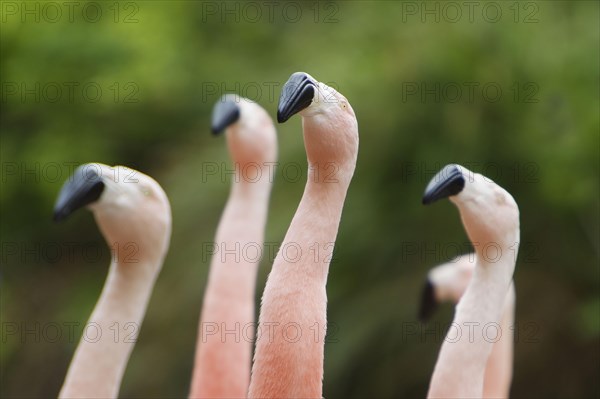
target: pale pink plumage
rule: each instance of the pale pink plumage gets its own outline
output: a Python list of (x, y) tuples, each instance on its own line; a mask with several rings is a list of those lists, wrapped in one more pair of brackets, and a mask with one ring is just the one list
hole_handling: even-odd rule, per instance
[[(500, 328), (501, 336), (494, 345), (486, 366), (483, 387), (483, 398), (508, 398), (512, 379), (513, 357), (513, 340), (515, 296), (514, 283), (510, 285), (503, 307)], [(462, 255), (447, 263), (435, 267), (428, 273), (428, 280), (433, 286), (436, 301), (440, 303), (447, 301), (457, 303), (464, 293), (471, 279), (475, 266), (475, 253)]]
[[(512, 280), (520, 237), (519, 228), (519, 209), (511, 195), (488, 178), (457, 165), (465, 181), (464, 188), (457, 194), (449, 197), (459, 210), (464, 227), (475, 249), (476, 265), (467, 289), (457, 305), (453, 323), (461, 330), (451, 327), (442, 346), (431, 380), (428, 397), (463, 398), (482, 398), (486, 367), (494, 346), (492, 340), (485, 338), (482, 330), (492, 322), (499, 326), (502, 318), (502, 312)], [(475, 333), (471, 335), (468, 330), (475, 327)], [(493, 252), (493, 248), (499, 248), (500, 253)]]
[[(341, 94), (321, 83), (316, 83), (315, 94), (310, 106), (301, 111), (309, 172), (304, 193), (274, 263), (263, 294), (259, 322), (261, 333), (257, 340), (249, 392), (250, 398), (322, 398), (324, 341), (327, 297), (326, 292), (327, 275), (347, 190), (355, 168), (358, 150), (358, 128), (356, 118), (350, 105)], [(310, 250), (316, 245), (320, 251)]]
[(232, 189), (216, 233), (215, 244), (218, 249), (212, 258), (209, 277), (201, 313), (190, 396), (194, 398), (245, 398), (249, 387), (252, 356), (252, 348), (255, 331), (255, 284), (260, 258), (244, 250), (251, 246), (262, 253), (264, 233), (273, 178), (272, 173), (277, 157), (277, 139), (274, 125), (270, 117), (258, 104), (238, 96), (234, 100), (240, 111), (239, 120), (227, 128), (226, 134), (229, 151), (236, 172), (232, 179)]
[(160, 186), (151, 178), (139, 172), (120, 166), (112, 167), (100, 164), (93, 164), (95, 170), (100, 171), (105, 187), (100, 199), (89, 206), (106, 241), (114, 252), (108, 276), (99, 300), (87, 324), (89, 335), (82, 338), (76, 350), (60, 393), (60, 398), (117, 398), (121, 381), (131, 352), (135, 344), (153, 287), (168, 249), (171, 232), (171, 214), (168, 198)]

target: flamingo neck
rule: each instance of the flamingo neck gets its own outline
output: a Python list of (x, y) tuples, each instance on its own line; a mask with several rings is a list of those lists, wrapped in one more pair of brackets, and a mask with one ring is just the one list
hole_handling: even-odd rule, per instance
[(496, 338), (496, 333), (502, 331), (500, 326), (502, 310), (515, 267), (514, 259), (507, 255), (508, 251), (496, 261), (491, 262), (477, 252), (477, 262), (472, 279), (457, 306), (454, 320), (443, 343), (434, 371), (431, 382), (428, 397), (456, 397), (469, 398), (482, 396), (485, 369)]
[(264, 217), (266, 224), (266, 214), (268, 210), (268, 203), (274, 177), (273, 163), (255, 163), (250, 166), (243, 167), (236, 163), (231, 190), (228, 202), (234, 202), (238, 201), (242, 202), (247, 201), (252, 208), (261, 213), (253, 219), (261, 219), (260, 216)]
[(513, 361), (514, 331), (514, 317), (516, 297), (514, 287), (514, 283), (511, 283), (504, 302), (501, 321), (500, 325), (502, 334), (499, 339), (494, 345), (488, 360), (485, 372), (483, 392), (483, 398), (509, 398), (512, 377)]
[(316, 179), (310, 173), (301, 201), (275, 260), (265, 288), (259, 321), (260, 335), (257, 339), (255, 356), (249, 393), (249, 397), (289, 397), (322, 398), (324, 343), (326, 328), (326, 284), (329, 267), (341, 217), (344, 202), (350, 179), (327, 181)]
[(231, 193), (220, 221), (213, 247), (214, 252), (211, 263), (207, 287), (205, 292), (200, 321), (190, 397), (218, 397), (237, 398), (246, 397), (249, 385), (255, 316), (254, 309), (256, 276), (264, 247), (263, 243), (272, 178), (264, 169), (260, 169), (260, 174), (258, 180), (236, 167), (236, 175), (232, 185)]
[(133, 254), (127, 263), (119, 263), (113, 260), (100, 297), (86, 326), (70, 366), (59, 397), (64, 398), (72, 397), (83, 398), (114, 397), (118, 395), (120, 384), (131, 352), (136, 342), (154, 284), (163, 259), (152, 262), (138, 260)]

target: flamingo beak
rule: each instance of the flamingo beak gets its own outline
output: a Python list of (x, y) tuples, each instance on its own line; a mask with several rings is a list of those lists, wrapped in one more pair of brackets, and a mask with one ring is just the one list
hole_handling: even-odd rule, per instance
[(284, 123), (292, 116), (306, 108), (312, 103), (316, 90), (317, 82), (307, 74), (303, 72), (297, 72), (292, 74), (284, 86), (280, 95), (277, 114), (278, 123)]
[(90, 168), (85, 165), (81, 165), (76, 169), (71, 177), (65, 182), (60, 191), (54, 207), (53, 221), (57, 222), (62, 221), (75, 211), (98, 200), (103, 192), (105, 185), (103, 181), (94, 168)]
[(418, 316), (419, 320), (423, 323), (429, 320), (437, 308), (438, 307), (438, 303), (435, 297), (435, 288), (432, 282), (428, 278), (422, 290), (421, 304), (420, 304)]
[(240, 117), (240, 108), (234, 96), (224, 96), (214, 105), (212, 115), (211, 130), (214, 135), (217, 135), (221, 133), (228, 127), (236, 122)]
[(422, 200), (423, 205), (428, 205), (440, 199), (446, 198), (451, 196), (456, 195), (462, 191), (465, 185), (465, 179), (459, 167), (454, 164), (449, 164), (437, 173), (429, 183), (426, 188)]

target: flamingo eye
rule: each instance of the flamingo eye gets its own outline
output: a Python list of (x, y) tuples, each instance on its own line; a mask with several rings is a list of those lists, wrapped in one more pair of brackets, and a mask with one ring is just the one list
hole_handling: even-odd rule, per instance
[(151, 189), (149, 187), (145, 186), (141, 186), (140, 189), (143, 195), (146, 196), (150, 196), (151, 194)]

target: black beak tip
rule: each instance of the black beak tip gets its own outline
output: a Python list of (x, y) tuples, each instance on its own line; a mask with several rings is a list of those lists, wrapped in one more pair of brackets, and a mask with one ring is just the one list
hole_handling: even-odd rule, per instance
[(284, 114), (284, 110), (280, 109), (278, 109), (277, 114), (277, 122), (281, 124), (285, 122), (291, 117)]
[(314, 81), (307, 73), (301, 72), (297, 72), (292, 74), (283, 87), (278, 104), (277, 119), (278, 123), (284, 123), (297, 113), (311, 105), (315, 95), (317, 82)]
[(464, 189), (465, 183), (465, 179), (458, 165), (454, 164), (449, 164), (440, 170), (431, 180), (428, 184), (423, 195), (422, 200), (422, 205), (429, 205), (441, 199), (459, 194)]
[(61, 213), (55, 210), (53, 214), (52, 221), (56, 223), (57, 223), (63, 220)]
[(102, 194), (105, 186), (101, 177), (95, 170), (88, 165), (82, 165), (76, 169), (71, 177), (63, 184), (54, 207), (52, 220), (55, 222), (61, 222), (78, 209), (86, 206), (98, 200)]
[(219, 99), (213, 108), (211, 126), (211, 131), (214, 136), (216, 136), (224, 132), (226, 128), (230, 126), (239, 120), (241, 112), (235, 97), (231, 95), (225, 95)]
[(418, 314), (418, 318), (421, 323), (424, 323), (430, 320), (438, 305), (437, 301), (435, 297), (435, 288), (431, 281), (428, 278), (422, 290), (421, 301), (419, 310)]
[(56, 207), (53, 212), (53, 214), (52, 221), (55, 223), (59, 223), (63, 221), (69, 217), (72, 212), (67, 209), (63, 208)]

